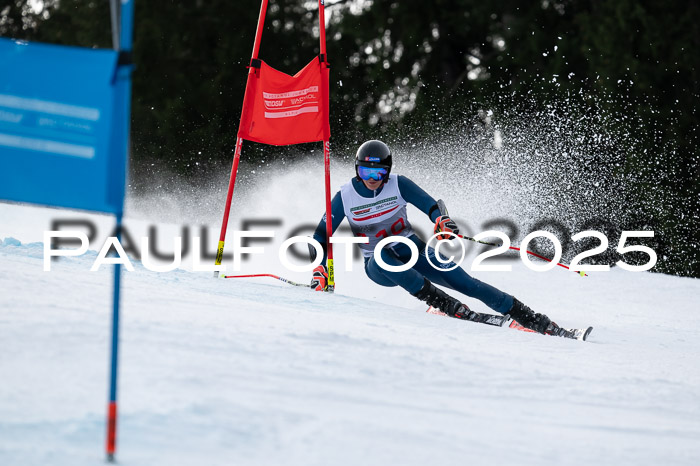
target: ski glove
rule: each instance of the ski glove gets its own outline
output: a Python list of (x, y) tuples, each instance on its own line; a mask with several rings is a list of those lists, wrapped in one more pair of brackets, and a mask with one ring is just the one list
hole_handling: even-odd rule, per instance
[(328, 275), (326, 267), (323, 265), (319, 265), (313, 270), (313, 274), (310, 286), (312, 290), (317, 291), (326, 291), (327, 289)]
[(451, 240), (456, 238), (456, 236), (452, 236), (448, 234), (439, 234), (442, 233), (452, 233), (455, 235), (459, 235), (459, 229), (454, 221), (450, 217), (446, 215), (442, 215), (436, 219), (434, 229), (434, 233), (438, 234), (437, 239), (440, 240), (449, 239)]

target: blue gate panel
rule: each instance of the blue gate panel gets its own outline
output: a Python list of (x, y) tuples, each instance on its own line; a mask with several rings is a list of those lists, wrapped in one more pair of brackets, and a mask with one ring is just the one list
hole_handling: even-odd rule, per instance
[(126, 157), (125, 127), (127, 123), (123, 105), (124, 85), (117, 77), (117, 51), (100, 50), (35, 43), (0, 38), (0, 199), (112, 213), (122, 212), (124, 192)]

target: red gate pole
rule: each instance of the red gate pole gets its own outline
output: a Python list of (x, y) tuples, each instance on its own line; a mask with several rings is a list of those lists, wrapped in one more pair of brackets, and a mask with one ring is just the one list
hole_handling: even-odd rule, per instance
[[(223, 254), (226, 234), (230, 211), (235, 183), (242, 147), (243, 138), (237, 137), (235, 152), (233, 163), (229, 181), (227, 196), (220, 234), (217, 250), (215, 264), (218, 266), (222, 264)], [(219, 276), (219, 271), (215, 271), (214, 276), (215, 278)]]
[[(243, 140), (240, 136), (240, 132), (241, 122), (239, 122), (235, 151), (229, 182), (227, 196), (218, 245), (215, 263), (218, 267), (222, 263), (225, 240), (232, 199), (242, 147)], [(254, 45), (251, 60), (251, 65), (258, 56), (263, 29), (268, 2), (268, 0), (262, 0), (258, 21)], [(249, 74), (256, 73), (257, 67), (249, 66)], [(215, 271), (213, 276), (218, 277), (220, 272)], [(243, 111), (241, 117), (243, 116)]]
[(326, 51), (326, 45), (325, 22), (325, 11), (324, 0), (319, 0), (319, 21), (320, 43), (320, 52), (323, 57), (323, 61), (327, 66)]
[(323, 144), (324, 148), (325, 185), (326, 201), (326, 224), (327, 246), (327, 257), (328, 281), (327, 292), (334, 292), (335, 285), (333, 255), (333, 246), (330, 240), (332, 233), (332, 222), (333, 224), (331, 209), (330, 186), (330, 144), (328, 140), (325, 140)]
[(261, 40), (265, 18), (267, 8), (268, 4), (268, 0), (262, 0), (261, 5), (256, 33), (253, 51), (252, 55), (252, 59), (257, 59), (258, 57)]
[[(330, 240), (333, 232), (332, 229), (331, 194), (330, 177), (330, 144), (327, 136), (323, 141), (324, 159), (325, 192), (326, 202), (326, 226), (327, 246), (328, 292), (334, 292), (335, 284), (333, 256), (333, 246)], [(325, 10), (324, 0), (319, 0), (319, 21), (320, 43), (320, 66), (328, 69), (328, 64), (326, 52)], [(326, 121), (329, 122), (328, 107), (329, 97), (328, 80), (324, 79), (323, 84), (324, 88), (323, 93), (324, 106), (326, 109)]]

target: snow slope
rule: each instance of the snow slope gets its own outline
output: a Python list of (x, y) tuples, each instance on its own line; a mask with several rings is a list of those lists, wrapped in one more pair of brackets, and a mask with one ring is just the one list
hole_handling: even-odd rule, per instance
[[(559, 269), (537, 274), (516, 262), (512, 273), (474, 274), (508, 291), (567, 326), (594, 325), (590, 342), (570, 341), (428, 315), (421, 304), (406, 294), (372, 285), (357, 266), (354, 272), (339, 271), (337, 294), (319, 294), (272, 280), (214, 280), (208, 274), (179, 270), (159, 275), (136, 263), (135, 272), (124, 272), (117, 460), (124, 465), (182, 465), (531, 464), (697, 464), (700, 460), (700, 385), (697, 298), (700, 293), (700, 280), (618, 270), (582, 278)], [(61, 211), (1, 203), (0, 263), (0, 465), (86, 465), (103, 463), (108, 372), (111, 266), (88, 272), (97, 252), (54, 262), (51, 272), (44, 272), (39, 227)]]
[[(359, 261), (347, 263), (343, 246), (336, 250), (337, 293), (328, 296), (266, 278), (214, 280), (209, 273), (191, 273), (191, 254), (183, 259), (183, 268), (167, 273), (150, 272), (134, 259), (135, 272), (123, 272), (117, 459), (122, 465), (203, 465), (570, 464), (700, 464), (699, 280), (613, 269), (583, 278), (560, 268), (537, 274), (514, 260), (512, 273), (474, 272), (475, 276), (508, 292), (566, 327), (595, 326), (587, 343), (464, 322), (425, 313), (425, 306), (401, 290), (378, 287), (364, 275)], [(112, 268), (89, 271), (114, 222), (105, 216), (0, 202), (0, 465), (103, 465), (107, 400)], [(323, 210), (323, 186), (316, 182), (300, 187), (300, 179), (322, 177), (322, 166), (317, 160), (308, 165), (256, 169), (236, 187), (226, 249), (231, 251), (231, 231), (242, 228), (244, 218), (280, 220), (278, 227), (255, 226), (256, 230), (273, 229), (276, 236), (264, 251), (243, 262), (241, 273), (275, 273), (295, 281), (308, 282), (311, 274), (285, 271), (275, 253), (281, 243), (299, 223), (316, 224)], [(125, 224), (136, 242), (154, 226), (160, 251), (172, 251), (172, 239), (188, 225), (191, 235), (207, 237), (211, 248), (216, 244), (226, 181), (215, 182), (217, 189), (188, 189), (154, 175), (152, 193), (129, 196)], [(403, 171), (435, 195), (446, 194), (450, 212), (471, 235), (492, 216), (525, 215), (518, 183), (503, 185), (495, 205), (480, 182), (446, 189), (443, 176), (427, 177), (422, 167), (409, 165)], [(86, 255), (54, 261), (51, 272), (43, 272), (43, 232), (56, 220), (88, 220), (97, 230)], [(351, 163), (333, 168), (333, 191), (353, 173)], [(425, 217), (409, 206), (410, 221), (425, 232), (431, 228)], [(474, 310), (489, 311), (483, 304), (460, 295)], [(479, 249), (472, 245), (467, 265)]]

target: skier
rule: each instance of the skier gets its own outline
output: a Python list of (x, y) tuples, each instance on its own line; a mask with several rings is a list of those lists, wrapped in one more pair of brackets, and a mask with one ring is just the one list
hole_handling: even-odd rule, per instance
[[(409, 202), (426, 214), (435, 223), (434, 230), (438, 239), (453, 239), (448, 233), (460, 234), (456, 223), (446, 215), (441, 215), (436, 201), (406, 176), (392, 174), (392, 153), (387, 145), (377, 140), (371, 140), (362, 144), (357, 151), (355, 160), (356, 176), (342, 187), (332, 200), (332, 232), (336, 230), (343, 219), (347, 217), (354, 235), (369, 238), (369, 243), (359, 245), (363, 254), (365, 272), (372, 281), (386, 287), (400, 286), (417, 298), (453, 317), (471, 320), (476, 314), (458, 300), (436, 287), (433, 283), (452, 289), (479, 300), (498, 313), (507, 314), (523, 326), (540, 333), (558, 335), (560, 327), (545, 315), (536, 313), (514, 297), (472, 277), (452, 262), (442, 264), (436, 260), (434, 248), (430, 247), (415, 234), (407, 217), (406, 206)], [(373, 256), (376, 244), (382, 239), (389, 236), (403, 236), (414, 242), (421, 253), (416, 264), (410, 269), (400, 272), (391, 272), (381, 267)], [(406, 264), (412, 256), (408, 245), (396, 241), (381, 250), (381, 257), (388, 265), (397, 266)], [(327, 289), (328, 274), (324, 264), (314, 268), (311, 288), (321, 292)], [(312, 236), (323, 246), (325, 264), (326, 242), (326, 222), (325, 214)], [(452, 270), (438, 270), (430, 264), (439, 264), (443, 268), (456, 267)], [(310, 246), (311, 260), (316, 259), (316, 250)]]

